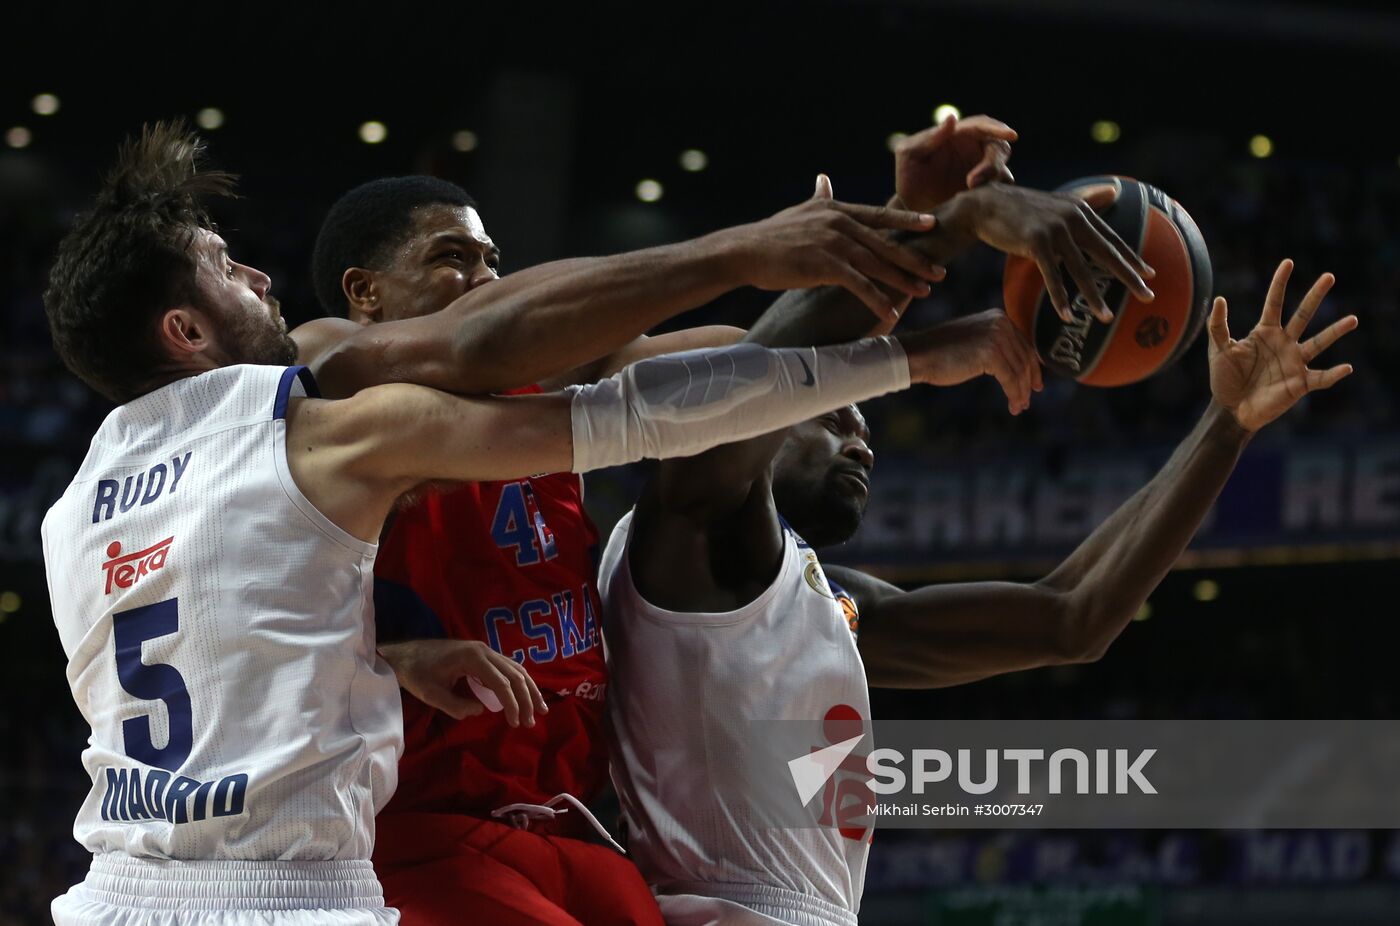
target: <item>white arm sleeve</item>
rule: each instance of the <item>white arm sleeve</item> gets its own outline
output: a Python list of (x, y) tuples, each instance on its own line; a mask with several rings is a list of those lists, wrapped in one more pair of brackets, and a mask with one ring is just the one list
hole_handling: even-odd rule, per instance
[(829, 347), (768, 349), (751, 343), (664, 355), (635, 362), (607, 380), (589, 386), (570, 386), (574, 472), (581, 473), (649, 458), (685, 457), (720, 445), (769, 433), (834, 409), (908, 387), (910, 383), (908, 360), (897, 339), (879, 337)]

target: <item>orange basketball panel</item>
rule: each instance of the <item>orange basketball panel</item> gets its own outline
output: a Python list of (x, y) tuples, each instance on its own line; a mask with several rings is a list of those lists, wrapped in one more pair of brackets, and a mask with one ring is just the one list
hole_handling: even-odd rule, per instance
[(1004, 270), (1003, 281), (1004, 308), (1009, 318), (1030, 342), (1035, 344), (1034, 329), (1036, 308), (1040, 305), (1044, 288), (1043, 278), (1035, 261), (1017, 256), (1009, 256)]
[(1178, 229), (1166, 214), (1154, 206), (1147, 210), (1147, 228), (1143, 239), (1142, 256), (1158, 273), (1149, 283), (1157, 297), (1151, 302), (1142, 302), (1130, 296), (1116, 319), (1110, 341), (1093, 370), (1078, 380), (1087, 385), (1110, 387), (1132, 383), (1152, 375), (1170, 356), (1189, 326), (1193, 301), (1194, 282), (1187, 245)]

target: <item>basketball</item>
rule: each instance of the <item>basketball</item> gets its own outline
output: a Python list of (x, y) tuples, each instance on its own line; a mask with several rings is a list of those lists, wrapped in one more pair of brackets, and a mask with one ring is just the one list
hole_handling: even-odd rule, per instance
[(1115, 316), (1107, 325), (1096, 320), (1070, 278), (1065, 278), (1074, 321), (1068, 325), (1055, 313), (1036, 262), (1017, 256), (1008, 257), (1003, 278), (1005, 309), (1009, 317), (1034, 345), (1045, 367), (1089, 386), (1115, 387), (1143, 380), (1176, 362), (1199, 334), (1208, 315), (1212, 290), (1212, 268), (1205, 242), (1195, 222), (1181, 205), (1154, 186), (1126, 177), (1100, 176), (1078, 179), (1059, 188), (1069, 192), (1096, 185), (1112, 184), (1119, 191), (1117, 201), (1100, 215), (1157, 273), (1149, 282), (1157, 297), (1151, 302), (1141, 302), (1119, 281), (1091, 263), (1104, 300)]

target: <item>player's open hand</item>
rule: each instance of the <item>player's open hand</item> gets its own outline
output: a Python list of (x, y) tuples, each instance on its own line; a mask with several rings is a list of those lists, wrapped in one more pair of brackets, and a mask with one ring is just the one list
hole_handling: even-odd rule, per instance
[(947, 272), (913, 247), (893, 241), (885, 232), (892, 229), (926, 233), (934, 227), (933, 216), (891, 208), (835, 202), (828, 177), (819, 175), (814, 196), (763, 221), (720, 232), (746, 283), (765, 290), (805, 289), (822, 285), (838, 285), (858, 296), (881, 321), (894, 321), (911, 297), (927, 296), (932, 282), (941, 281)]
[[(533, 726), (536, 712), (547, 713), (548, 709), (539, 688), (520, 664), (478, 641), (431, 639), (381, 645), (379, 651), (393, 669), (401, 687), (424, 703), (458, 719), (481, 714), (485, 710), (501, 710), (510, 726)], [(474, 693), (470, 679), (475, 679), (482, 690), (481, 697)]]
[(1067, 193), (1054, 193), (1003, 184), (990, 184), (964, 194), (966, 204), (956, 221), (967, 224), (967, 231), (998, 250), (1036, 261), (1056, 312), (1067, 323), (1074, 323), (1062, 269), (1066, 270), (1097, 319), (1107, 323), (1113, 317), (1095, 282), (1095, 274), (1107, 274), (1118, 279), (1142, 301), (1155, 297), (1144, 280), (1156, 274), (1094, 210), (1111, 205), (1117, 194), (1111, 186), (1094, 187), (1082, 197)]
[(1325, 370), (1310, 369), (1308, 365), (1343, 336), (1358, 327), (1358, 318), (1351, 314), (1335, 322), (1310, 339), (1300, 340), (1336, 278), (1328, 272), (1319, 277), (1303, 298), (1285, 327), (1282, 323), (1283, 301), (1294, 262), (1284, 259), (1275, 272), (1259, 322), (1244, 340), (1231, 339), (1228, 325), (1228, 308), (1224, 297), (1216, 297), (1208, 322), (1210, 381), (1215, 402), (1232, 412), (1243, 429), (1254, 432), (1276, 419), (1309, 392), (1329, 388), (1353, 372), (1351, 364), (1340, 364)]
[(1031, 393), (1043, 390), (1042, 372), (1036, 351), (1001, 309), (997, 308), (946, 322), (920, 332), (899, 338), (910, 360), (911, 380), (944, 387), (956, 385), (982, 375), (992, 375), (1004, 389), (1010, 413), (1016, 416), (1029, 407)]
[(960, 192), (990, 182), (1013, 183), (1014, 178), (1007, 165), (1017, 133), (1008, 125), (987, 115), (976, 115), (965, 119), (949, 116), (939, 124), (902, 139), (895, 148), (896, 197), (908, 208), (923, 211), (930, 211)]

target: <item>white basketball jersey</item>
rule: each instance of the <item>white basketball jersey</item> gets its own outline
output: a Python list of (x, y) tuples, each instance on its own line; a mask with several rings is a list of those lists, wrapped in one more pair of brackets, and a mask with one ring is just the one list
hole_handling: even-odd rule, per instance
[[(631, 579), (628, 554), (631, 512), (618, 523), (603, 554), (599, 580), (603, 598), (605, 639), (612, 692), (609, 702), (612, 775), (627, 822), (630, 855), (659, 894), (699, 895), (735, 901), (790, 922), (850, 922), (858, 909), (869, 846), (869, 832), (833, 828), (760, 826), (757, 790), (735, 756), (764, 747), (756, 733), (768, 721), (809, 721), (819, 730), (826, 719), (840, 718), (868, 731), (870, 714), (867, 681), (854, 636), (854, 611), (848, 619), (824, 575), (814, 552), (784, 525), (783, 563), (774, 582), (746, 607), (724, 613), (676, 613), (653, 606), (642, 598)], [(773, 911), (796, 911), (807, 915), (796, 919)]]
[(93, 853), (121, 853), (138, 858), (228, 860), (367, 860), (373, 844), (373, 816), (392, 794), (403, 736), (400, 701), (393, 675), (376, 654), (372, 607), (372, 569), (376, 546), (349, 535), (314, 508), (294, 483), (287, 464), (285, 415), (289, 397), (315, 391), (306, 369), (243, 365), (224, 368), (177, 381), (115, 409), (105, 420), (73, 482), (43, 520), (43, 546), (54, 617), (66, 655), (71, 692), (93, 731), (82, 757), (93, 783), (75, 823), (75, 837)]

